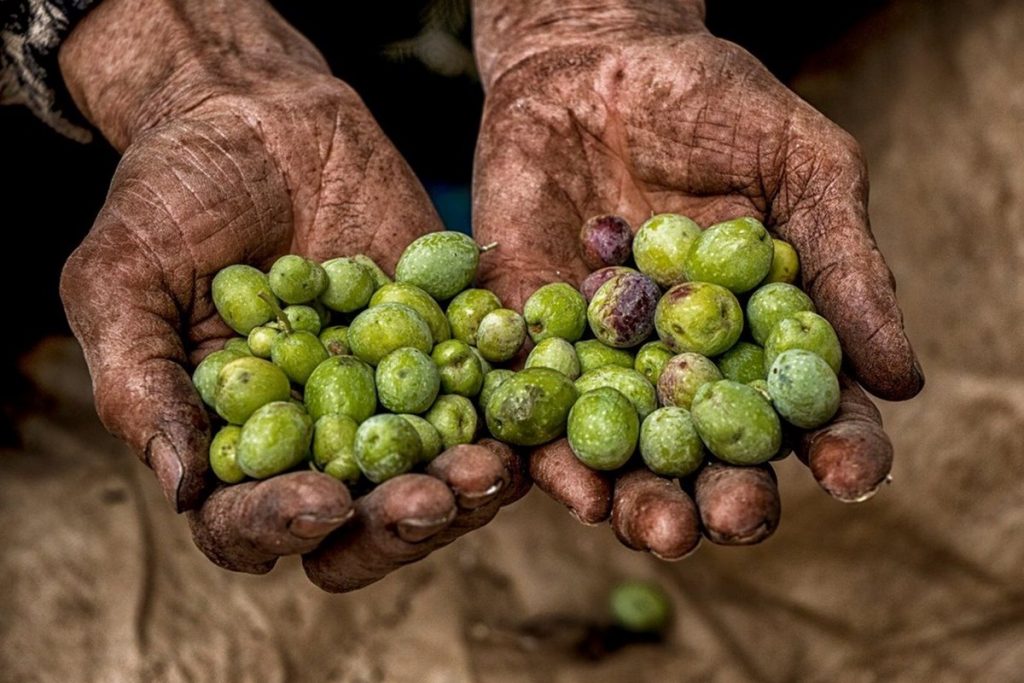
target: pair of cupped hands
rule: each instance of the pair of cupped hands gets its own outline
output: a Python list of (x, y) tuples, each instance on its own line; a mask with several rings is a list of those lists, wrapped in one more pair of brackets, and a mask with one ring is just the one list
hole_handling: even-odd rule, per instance
[[(592, 472), (576, 460), (564, 440), (524, 453), (490, 440), (445, 451), (424, 474), (402, 474), (354, 501), (343, 484), (317, 471), (295, 472), (262, 481), (215, 487), (208, 472), (209, 417), (190, 380), (190, 368), (232, 335), (211, 305), (210, 280), (224, 266), (245, 262), (266, 270), (282, 254), (298, 253), (317, 260), (364, 252), (390, 271), (404, 247), (421, 233), (444, 229), (424, 190), (353, 90), (331, 75), (316, 50), (268, 7), (251, 1), (234, 8), (223, 34), (222, 4), (106, 0), (81, 22), (60, 50), (61, 71), (78, 106), (123, 155), (104, 206), (88, 236), (67, 262), (60, 286), (68, 317), (90, 366), (99, 416), (153, 471), (171, 505), (186, 512), (196, 545), (215, 563), (233, 570), (264, 573), (283, 555), (301, 554), (309, 579), (329, 592), (357, 589), (483, 525), (535, 483), (588, 525), (608, 521), (624, 545), (668, 559), (683, 557), (705, 536), (720, 544), (754, 543), (770, 535), (779, 520), (779, 497), (772, 469), (712, 465), (683, 486), (643, 470), (612, 474)], [(711, 36), (694, 17), (675, 26), (621, 26), (499, 39), (477, 26), (477, 57), (487, 95), (474, 168), (473, 207), (475, 238), (499, 247), (483, 257), (479, 282), (516, 310), (539, 285), (555, 280), (579, 284), (587, 272), (576, 247), (579, 227), (589, 215), (615, 212), (637, 225), (654, 212), (681, 212), (705, 226), (737, 216), (755, 216), (800, 251), (804, 287), (840, 335), (846, 358), (839, 415), (814, 433), (790, 434), (790, 444), (826, 491), (842, 501), (867, 497), (886, 479), (893, 453), (876, 411), (860, 386), (885, 399), (908, 399), (921, 389), (924, 380), (903, 330), (892, 277), (869, 232), (865, 164), (854, 140), (782, 85), (743, 49)]]

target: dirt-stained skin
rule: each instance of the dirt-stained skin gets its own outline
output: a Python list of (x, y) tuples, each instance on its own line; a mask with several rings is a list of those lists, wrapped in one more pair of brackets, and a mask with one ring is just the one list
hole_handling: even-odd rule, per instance
[[(396, 477), (354, 502), (343, 485), (312, 472), (212, 489), (207, 460), (211, 424), (186, 370), (231, 336), (210, 301), (210, 280), (225, 265), (244, 262), (265, 270), (285, 252), (317, 259), (365, 253), (391, 273), (402, 248), (419, 234), (442, 228), (425, 192), (354, 92), (330, 74), (317, 50), (260, 0), (104, 0), (77, 26), (60, 51), (61, 71), (79, 109), (123, 155), (94, 228), (66, 264), (61, 289), (71, 326), (86, 352), (101, 420), (149, 464), (173, 506), (188, 513), (196, 544), (222, 567), (264, 573), (283, 554), (304, 553), (310, 579), (329, 591), (357, 588), (485, 523), (530, 486), (524, 457), (499, 444), (441, 455), (427, 474)], [(862, 156), (853, 140), (777, 82), (744, 50), (706, 34), (700, 1), (606, 0), (569, 10), (555, 1), (475, 0), (476, 53), (488, 96), (476, 160), (474, 206), (477, 241), (502, 245), (482, 258), (482, 281), (515, 310), (539, 284), (559, 280), (578, 284), (587, 273), (576, 242), (581, 223), (592, 214), (615, 213), (637, 226), (654, 211), (680, 212), (706, 225), (739, 215), (753, 215), (800, 250), (805, 287), (840, 335), (852, 375), (872, 393), (890, 399), (910, 398), (924, 381), (903, 331), (890, 274), (871, 237), (866, 214), (867, 182)], [(625, 544), (671, 558), (683, 555), (696, 543), (699, 513), (686, 492), (667, 480), (639, 472), (616, 479), (583, 468), (562, 441), (542, 448), (529, 459), (532, 479), (589, 523), (609, 518)], [(846, 382), (838, 421), (804, 439), (801, 451), (820, 484), (841, 499), (860, 498), (886, 476), (892, 450), (868, 401), (855, 383)]]
[[(868, 181), (863, 155), (854, 139), (791, 92), (742, 48), (709, 35), (703, 25), (703, 1), (607, 0), (570, 8), (554, 0), (519, 3), (479, 0), (474, 3), (475, 48), (487, 94), (475, 168), (474, 211), (479, 239), (509, 245), (483, 261), (486, 284), (501, 291), (505, 304), (514, 306), (540, 284), (555, 279), (582, 283), (588, 272), (573, 243), (580, 226), (589, 216), (612, 213), (638, 226), (653, 213), (677, 212), (706, 226), (739, 216), (753, 216), (798, 249), (802, 263), (802, 286), (839, 334), (852, 380), (843, 383), (842, 407), (834, 423), (801, 438), (799, 450), (822, 488), (841, 500), (861, 499), (873, 492), (888, 473), (893, 453), (878, 416), (856, 382), (885, 400), (909, 399), (920, 391), (925, 380), (903, 329), (892, 276), (872, 238), (867, 212)], [(717, 468), (696, 478), (697, 502), (708, 538), (719, 543), (754, 543), (772, 533), (778, 520), (778, 492), (761, 469)], [(608, 476), (573, 470), (550, 445), (531, 467), (536, 483), (589, 522), (597, 520), (609, 489)], [(631, 519), (629, 527), (671, 528), (671, 504), (656, 502), (630, 512), (628, 498), (617, 509), (618, 520)], [(676, 526), (680, 544), (688, 536)]]

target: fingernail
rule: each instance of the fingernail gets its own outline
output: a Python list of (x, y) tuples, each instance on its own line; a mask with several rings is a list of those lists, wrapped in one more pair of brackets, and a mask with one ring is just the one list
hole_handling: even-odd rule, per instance
[(289, 525), (289, 531), (292, 535), (305, 540), (312, 540), (324, 537), (348, 521), (354, 515), (354, 510), (349, 510), (346, 514), (338, 516), (321, 516), (309, 514), (299, 515), (293, 518)]
[(470, 493), (456, 490), (455, 493), (458, 504), (461, 509), (472, 510), (480, 507), (492, 501), (504, 487), (504, 480), (499, 480), (483, 491)]
[(177, 451), (166, 437), (162, 435), (156, 435), (150, 442), (146, 454), (147, 462), (154, 473), (166, 498), (179, 513), (182, 508), (182, 502), (179, 495), (179, 491), (184, 472), (183, 464)]
[(448, 514), (441, 517), (427, 518), (409, 518), (399, 521), (396, 526), (398, 536), (407, 542), (417, 543), (429, 538), (448, 526), (454, 517), (455, 511), (451, 510)]

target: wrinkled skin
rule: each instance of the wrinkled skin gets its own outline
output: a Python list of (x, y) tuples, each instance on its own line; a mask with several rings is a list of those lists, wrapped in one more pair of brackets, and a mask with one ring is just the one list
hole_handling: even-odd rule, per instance
[[(556, 3), (541, 0), (527, 9), (512, 9), (492, 0), (476, 0), (474, 30), (487, 96), (475, 167), (474, 212), (478, 241), (500, 241), (503, 248), (483, 258), (484, 284), (496, 290), (507, 306), (516, 307), (539, 285), (556, 279), (580, 283), (588, 273), (574, 242), (580, 226), (591, 215), (614, 212), (637, 226), (653, 213), (676, 211), (706, 226), (739, 216), (754, 216), (800, 252), (804, 287), (840, 335), (851, 373), (868, 391), (888, 400), (910, 399), (923, 387), (923, 376), (904, 332), (891, 275), (871, 236), (867, 215), (867, 177), (863, 158), (854, 140), (777, 81), (746, 51), (705, 32), (701, 3), (597, 2), (609, 11), (560, 11)], [(691, 548), (698, 515), (679, 513), (679, 487), (650, 487), (642, 477), (599, 474), (578, 464), (563, 440), (535, 451), (529, 467), (536, 484), (569, 507), (585, 524), (608, 520), (626, 544), (668, 558), (679, 558)], [(856, 382), (843, 382), (843, 405), (834, 422), (797, 441), (799, 454), (825, 489), (840, 500), (857, 499), (876, 489), (891, 464), (892, 450), (875, 411)], [(714, 477), (696, 477), (696, 501), (715, 501), (710, 541), (749, 544), (770, 535), (778, 518), (778, 493), (771, 478), (755, 477), (735, 468), (722, 468)], [(642, 506), (632, 489), (646, 485)], [(750, 509), (735, 505), (735, 500), (749, 500)]]
[[(107, 0), (85, 18), (61, 49), (61, 68), (79, 107), (123, 154), (106, 201), (89, 235), (66, 263), (60, 288), (71, 326), (82, 345), (93, 377), (97, 410), (106, 427), (129, 444), (154, 471), (166, 496), (178, 511), (187, 510), (196, 543), (214, 562), (231, 570), (268, 572), (280, 555), (309, 552), (304, 563), (311, 580), (327, 590), (350, 590), (371, 582), (490, 520), (501, 505), (522, 496), (528, 485), (517, 460), (501, 445), (448, 451), (432, 462), (429, 475), (405, 474), (353, 502), (343, 483), (311, 470), (212, 490), (208, 468), (209, 418), (189, 378), (189, 369), (233, 334), (217, 317), (210, 298), (211, 277), (228, 264), (247, 263), (265, 270), (282, 254), (297, 253), (315, 260), (364, 252), (391, 272), (403, 247), (421, 233), (443, 228), (428, 197), (354, 92), (329, 74), (319, 54), (263, 3), (169, 1)], [(161, 45), (192, 46), (160, 61)], [(238, 32), (212, 38), (228, 17)], [(243, 56), (256, 42), (257, 56)]]

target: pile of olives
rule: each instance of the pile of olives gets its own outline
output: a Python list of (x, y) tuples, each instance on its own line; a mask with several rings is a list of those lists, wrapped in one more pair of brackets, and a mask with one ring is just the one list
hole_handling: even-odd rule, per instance
[[(296, 255), (282, 256), (266, 274), (248, 265), (229, 265), (212, 280), (213, 300), (223, 320), (240, 335), (202, 361), (192, 378), (204, 401), (226, 422), (211, 442), (211, 469), (226, 483), (265, 478), (307, 464), (343, 481), (379, 483), (430, 461), (446, 448), (476, 440), (485, 427), (492, 437), (515, 446), (538, 446), (565, 435), (578, 460), (595, 470), (617, 470), (638, 455), (650, 470), (665, 477), (687, 477), (711, 456), (733, 465), (755, 465), (782, 455), (782, 422), (807, 430), (827, 423), (838, 410), (841, 351), (836, 332), (795, 284), (800, 262), (792, 246), (771, 236), (756, 218), (738, 218), (702, 229), (683, 215), (659, 214), (644, 222), (635, 235), (624, 218), (605, 215), (588, 220), (580, 231), (580, 255), (594, 271), (576, 288), (566, 283), (544, 284), (525, 301), (522, 314), (504, 307), (494, 292), (472, 287), (482, 249), (468, 236), (454, 232), (430, 233), (412, 242), (400, 257), (393, 282), (372, 260), (362, 255), (317, 263)], [(520, 371), (494, 366), (516, 358), (528, 336), (534, 345)]]
[(362, 478), (376, 484), (428, 462), (448, 447), (473, 441), (478, 431), (478, 413), (473, 401), (493, 389), (492, 366), (516, 356), (526, 337), (525, 321), (488, 290), (472, 289), (481, 249), (470, 237), (454, 231), (428, 234), (408, 245), (397, 265), (394, 282), (366, 255), (333, 259), (320, 264), (297, 255), (282, 256), (267, 273), (247, 265), (232, 265), (220, 271), (212, 281), (212, 299), (223, 321), (240, 335), (206, 357), (196, 368), (192, 379), (202, 398), (226, 424), (214, 435), (209, 452), (212, 471), (224, 482), (237, 483), (248, 477), (260, 480), (301, 466), (310, 466), (351, 484)]
[[(577, 290), (561, 282), (540, 287), (525, 303), (523, 313), (535, 346), (522, 371), (503, 383), (486, 404), (486, 422), (493, 435), (512, 444), (537, 445), (567, 432), (569, 446), (578, 459), (595, 470), (616, 470), (638, 455), (651, 471), (667, 477), (682, 477), (695, 472), (710, 456), (734, 465), (755, 465), (783, 455), (782, 422), (807, 430), (827, 423), (839, 409), (838, 373), (842, 356), (838, 337), (829, 322), (816, 313), (811, 299), (794, 284), (800, 269), (793, 246), (772, 237), (756, 218), (738, 218), (702, 229), (688, 217), (661, 213), (644, 222), (634, 236), (626, 220), (616, 216), (596, 216), (585, 223), (580, 232), (581, 256), (594, 269)], [(582, 339), (588, 327), (594, 339)]]

